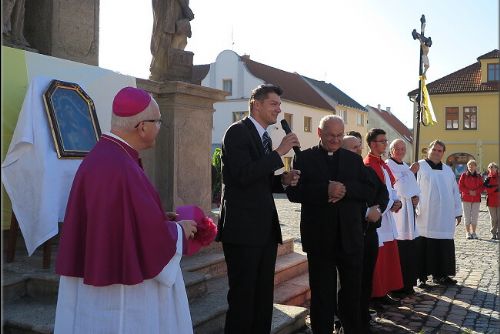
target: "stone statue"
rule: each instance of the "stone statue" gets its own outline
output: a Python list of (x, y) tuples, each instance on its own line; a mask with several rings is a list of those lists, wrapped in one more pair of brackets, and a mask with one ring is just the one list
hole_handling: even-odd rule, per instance
[(195, 17), (189, 6), (189, 0), (152, 0), (153, 14), (153, 28), (151, 40), (151, 45), (152, 61), (150, 67), (150, 79), (157, 81), (162, 81), (166, 80), (169, 67), (169, 50), (174, 49), (183, 50), (187, 44), (187, 38), (191, 36), (191, 30), (190, 21)]
[(423, 75), (425, 76), (426, 72), (430, 65), (428, 55), (430, 47), (426, 42), (422, 41), (421, 40), (422, 56), (422, 63), (424, 67)]
[(2, 7), (2, 17), (3, 21), (2, 26), (2, 36), (6, 42), (9, 42), (15, 45), (26, 46), (30, 46), (24, 36), (24, 27), (25, 5), (25, 0), (3, 0)]

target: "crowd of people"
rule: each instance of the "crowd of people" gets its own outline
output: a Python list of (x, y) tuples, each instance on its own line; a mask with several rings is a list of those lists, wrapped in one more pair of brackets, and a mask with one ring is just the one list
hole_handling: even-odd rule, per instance
[[(231, 125), (224, 134), (221, 157), (223, 185), (217, 239), (222, 245), (228, 276), (227, 310), (224, 333), (251, 334), (270, 333), (272, 324), (274, 277), (278, 244), (283, 241), (273, 193), (285, 193), (290, 201), (301, 204), (300, 232), (303, 249), (307, 254), (311, 294), (310, 315), (313, 334), (332, 332), (336, 326), (341, 333), (370, 333), (371, 308), (377, 309), (381, 304), (397, 304), (400, 298), (415, 293), (414, 286), (425, 288), (431, 275), (434, 284), (456, 285), (454, 232), (463, 215), (468, 238), (475, 238), (480, 194), (485, 189), (492, 225), (492, 239), (498, 239), (500, 211), (498, 192), (498, 167), (494, 162), (488, 165), (489, 174), (484, 182), (476, 171), (476, 161), (470, 161), (458, 184), (451, 168), (441, 162), (447, 146), (437, 139), (429, 145), (427, 158), (409, 165), (404, 162), (406, 143), (399, 138), (389, 143), (384, 129), (370, 129), (365, 138), (370, 153), (361, 157), (363, 142), (360, 133), (346, 132), (342, 117), (334, 115), (324, 116), (317, 125), (318, 145), (299, 151), (300, 143), (294, 132), (287, 133), (278, 145), (273, 145), (266, 127), (276, 123), (281, 110), (281, 87), (265, 83), (254, 89), (249, 100), (249, 116)], [(162, 121), (157, 102), (142, 89), (127, 87), (118, 92), (113, 102), (111, 132), (104, 134), (79, 167), (70, 193), (55, 271), (61, 275), (54, 333), (192, 333), (193, 329), (182, 273), (179, 262), (189, 242), (197, 233), (196, 221), (188, 220), (177, 221), (175, 213), (165, 213), (158, 194), (143, 171), (138, 152), (154, 146)], [(284, 167), (281, 157), (292, 149), (296, 151), (292, 169), (279, 175), (275, 172)], [(389, 159), (383, 159), (389, 146)]]

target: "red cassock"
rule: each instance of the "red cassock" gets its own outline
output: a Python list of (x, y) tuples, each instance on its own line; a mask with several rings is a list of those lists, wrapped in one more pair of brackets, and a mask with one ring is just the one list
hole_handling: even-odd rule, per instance
[[(85, 284), (100, 286), (115, 284), (133, 285), (157, 276), (168, 263), (175, 253), (177, 237), (177, 224), (169, 221), (162, 207), (158, 193), (148, 179), (140, 165), (138, 152), (123, 142), (111, 136), (103, 135), (94, 148), (82, 162), (76, 174), (69, 198), (62, 230), (56, 266), (56, 272), (60, 275), (83, 278)], [(185, 254), (187, 241), (183, 239), (183, 246)]]
[[(388, 292), (398, 290), (403, 288), (403, 282), (399, 255), (398, 246), (396, 240), (384, 242), (383, 246), (379, 247), (377, 260), (374, 271), (373, 280), (372, 297), (384, 297)], [(384, 175), (382, 168), (386, 170), (391, 180), (391, 186), (396, 182), (391, 171), (385, 162), (379, 157), (370, 154), (364, 158), (364, 164), (374, 169), (376, 173), (383, 183), (386, 184)], [(390, 211), (385, 214), (392, 214)]]
[(384, 297), (388, 292), (398, 290), (404, 287), (400, 265), (400, 261), (397, 240), (392, 240), (394, 241), (384, 242), (383, 246), (378, 248), (379, 250), (373, 277), (372, 297)]

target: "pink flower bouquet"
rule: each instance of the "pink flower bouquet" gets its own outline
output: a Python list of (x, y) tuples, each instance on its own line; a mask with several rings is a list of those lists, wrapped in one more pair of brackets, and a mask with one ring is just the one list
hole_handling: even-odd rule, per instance
[(206, 247), (214, 240), (217, 233), (217, 228), (216, 224), (212, 220), (212, 219), (205, 215), (202, 209), (196, 206), (192, 205), (176, 207), (177, 220), (194, 220), (197, 224), (197, 231), (192, 239), (188, 239), (187, 255), (192, 255), (199, 251), (202, 247)]

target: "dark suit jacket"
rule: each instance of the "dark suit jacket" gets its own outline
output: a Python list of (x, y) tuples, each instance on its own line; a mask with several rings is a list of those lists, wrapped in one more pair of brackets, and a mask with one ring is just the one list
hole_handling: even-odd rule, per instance
[[(368, 166), (366, 166), (369, 176), (370, 181), (374, 187), (373, 193), (371, 193), (367, 202), (367, 208), (378, 204), (381, 212), (384, 212), (386, 208), (389, 201), (389, 196), (386, 185), (380, 179), (372, 168)], [(364, 219), (363, 226), (364, 231), (370, 230), (373, 231), (380, 227), (382, 218), (381, 218), (376, 222), (368, 222)], [(366, 211), (366, 207), (362, 212), (362, 217), (365, 217)]]
[(281, 230), (279, 224), (277, 212), (272, 192), (284, 192), (279, 175), (275, 177), (274, 172), (283, 167), (283, 163), (278, 153), (274, 151), (269, 155), (265, 155), (261, 139), (256, 128), (248, 117), (231, 125), (224, 134), (221, 159), (222, 163), (222, 175), (223, 185), (221, 205), (221, 216), (219, 221), (217, 241), (246, 245), (263, 245), (272, 237), (278, 242), (282, 242)]
[(294, 161), (294, 168), (302, 171), (297, 187), (287, 187), (288, 198), (293, 202), (302, 203), (301, 214), (301, 239), (304, 251), (310, 253), (316, 253), (324, 255), (332, 253), (332, 245), (341, 250), (346, 254), (353, 254), (363, 251), (363, 238), (361, 210), (366, 210), (366, 205), (373, 190), (373, 186), (370, 182), (366, 169), (360, 156), (350, 151), (340, 148), (338, 152), (339, 165), (338, 175), (332, 180), (342, 182), (346, 188), (346, 194), (343, 199), (333, 204), (328, 202), (328, 187), (330, 179), (328, 164), (325, 153), (318, 145), (301, 152)]

